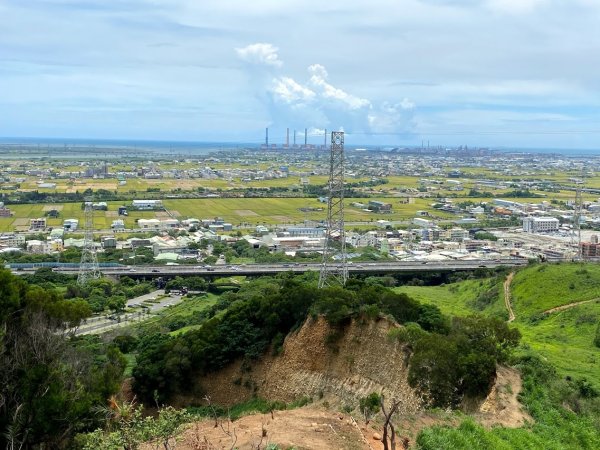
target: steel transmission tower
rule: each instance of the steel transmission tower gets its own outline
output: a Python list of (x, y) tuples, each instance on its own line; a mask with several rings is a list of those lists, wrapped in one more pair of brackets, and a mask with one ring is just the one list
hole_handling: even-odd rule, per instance
[(576, 240), (577, 250), (577, 257), (579, 260), (582, 258), (581, 239), (581, 218), (582, 204), (581, 189), (581, 185), (578, 185), (576, 189), (576, 193), (574, 209), (573, 220), (573, 239)]
[[(326, 235), (319, 281), (319, 288), (334, 285), (345, 285), (348, 278), (348, 271), (346, 259), (346, 250), (344, 222), (344, 132), (331, 132), (331, 141), (328, 190), (328, 209)], [(339, 253), (339, 261), (331, 261), (335, 253)]]
[(94, 245), (93, 226), (93, 209), (91, 201), (85, 200), (85, 218), (84, 241), (77, 282), (80, 285), (85, 285), (89, 280), (99, 278), (101, 275), (98, 264), (96, 253), (96, 249)]

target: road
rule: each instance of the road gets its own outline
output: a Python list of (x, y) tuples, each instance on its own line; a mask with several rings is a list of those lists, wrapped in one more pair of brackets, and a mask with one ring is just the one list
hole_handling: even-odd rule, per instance
[[(252, 264), (213, 266), (198, 265), (144, 266), (129, 267), (129, 266), (102, 268), (103, 274), (107, 276), (154, 277), (164, 276), (168, 277), (181, 275), (218, 276), (253, 275), (265, 275), (286, 272), (302, 273), (310, 271), (318, 271), (322, 265), (315, 263), (306, 264), (296, 263), (283, 263), (281, 264)], [(348, 264), (348, 272), (370, 274), (408, 272), (430, 272), (474, 270), (481, 268), (516, 267), (527, 265), (527, 260), (516, 258), (491, 259), (436, 261), (404, 261), (364, 262)], [(56, 268), (55, 271), (64, 273), (73, 274), (77, 273), (78, 268)], [(36, 269), (26, 269), (15, 273), (27, 273)]]
[[(127, 306), (125, 313), (118, 315), (115, 314), (96, 316), (87, 319), (85, 323), (78, 327), (74, 332), (75, 335), (93, 334), (105, 332), (140, 320), (146, 315), (151, 313), (155, 314), (163, 309), (174, 305), (182, 301), (182, 296), (172, 294), (166, 296), (164, 290), (156, 290), (156, 291), (128, 300), (126, 304)], [(140, 308), (135, 311), (131, 310), (135, 308)]]

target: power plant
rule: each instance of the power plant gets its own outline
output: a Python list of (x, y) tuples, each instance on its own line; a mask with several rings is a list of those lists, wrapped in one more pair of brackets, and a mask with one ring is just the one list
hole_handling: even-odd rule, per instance
[[(310, 150), (324, 150), (328, 149), (327, 140), (328, 135), (327, 130), (323, 130), (323, 144), (308, 144), (308, 129), (304, 128), (304, 145), (297, 145), (297, 130), (293, 129), (293, 142), (290, 146), (290, 128), (286, 128), (285, 138), (281, 144), (273, 143), (269, 141), (269, 129), (268, 126), (265, 130), (265, 136), (264, 143), (259, 147), (263, 150), (287, 150), (291, 149)], [(321, 135), (321, 133), (314, 135), (317, 137)]]

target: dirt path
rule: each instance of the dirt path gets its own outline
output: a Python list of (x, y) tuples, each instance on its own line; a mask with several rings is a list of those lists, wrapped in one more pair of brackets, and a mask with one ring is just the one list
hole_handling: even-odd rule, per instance
[(504, 287), (504, 299), (505, 303), (509, 316), (508, 323), (509, 323), (515, 320), (515, 315), (511, 303), (511, 294), (510, 289), (513, 277), (514, 277), (514, 272), (511, 272), (506, 278), (503, 285)]
[(600, 302), (600, 298), (597, 298), (593, 299), (575, 302), (568, 304), (552, 308), (541, 313), (543, 314), (549, 314), (565, 310), (584, 304), (596, 302)]

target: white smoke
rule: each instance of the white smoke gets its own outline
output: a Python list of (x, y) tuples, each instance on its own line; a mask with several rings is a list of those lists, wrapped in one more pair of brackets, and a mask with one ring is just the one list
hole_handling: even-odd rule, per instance
[(278, 52), (278, 48), (268, 43), (255, 43), (242, 48), (236, 48), (235, 50), (239, 58), (246, 62), (253, 64), (263, 64), (275, 67), (281, 67), (284, 63), (279, 59)]
[(284, 62), (279, 59), (278, 48), (271, 44), (261, 43), (235, 49), (239, 58), (246, 63), (251, 82), (255, 86), (257, 98), (268, 108), (273, 127), (308, 128), (319, 131), (323, 128), (332, 129), (344, 129), (350, 133), (372, 133), (409, 134), (413, 128), (414, 103), (406, 98), (396, 103), (385, 102), (376, 106), (372, 101), (352, 94), (330, 83), (328, 71), (320, 63), (308, 66), (308, 76), (305, 82), (300, 82), (279, 72)]

